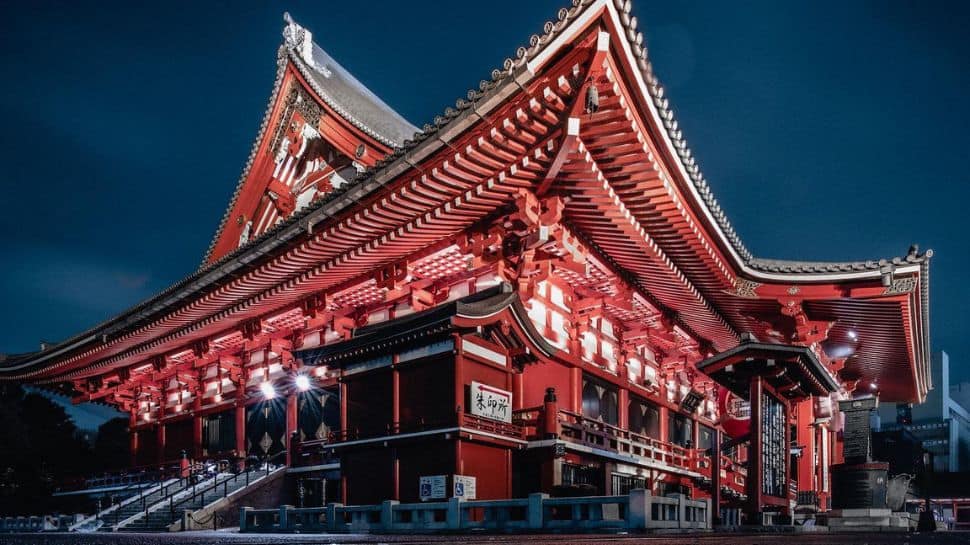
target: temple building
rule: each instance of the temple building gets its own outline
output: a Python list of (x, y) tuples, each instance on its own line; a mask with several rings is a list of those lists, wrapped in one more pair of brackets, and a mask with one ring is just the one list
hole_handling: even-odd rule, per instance
[(920, 403), (932, 387), (929, 363), (929, 252), (913, 247), (902, 257), (852, 262), (798, 262), (756, 258), (746, 249), (714, 196), (684, 138), (650, 60), (628, 0), (577, 0), (474, 88), (423, 127), (412, 126), (315, 43), (310, 32), (287, 16), (270, 103), (242, 174), (200, 268), (161, 293), (83, 333), (34, 353), (8, 357), (0, 365), (0, 378), (69, 392), (79, 402), (103, 402), (129, 414), (133, 467), (179, 459), (284, 460), (291, 479), (323, 483), (316, 500), (354, 504), (438, 498), (431, 476), (472, 482), (477, 499), (519, 497), (538, 491), (561, 495), (615, 495), (637, 488), (715, 500), (724, 511), (792, 513), (796, 503), (831, 508), (831, 466), (844, 462), (840, 401), (871, 393), (887, 404)]

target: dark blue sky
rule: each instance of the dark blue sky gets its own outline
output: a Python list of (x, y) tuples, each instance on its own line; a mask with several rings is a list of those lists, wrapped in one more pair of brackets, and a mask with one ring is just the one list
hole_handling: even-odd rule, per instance
[[(273, 80), (284, 9), (290, 11), (337, 60), (417, 126), (426, 122), (484, 78), (559, 9), (566, 0), (490, 0), (486, 2), (322, 2), (255, 4), (21, 2), (4, 4), (0, 18), (0, 233), (0, 351), (34, 351), (41, 339), (60, 340), (97, 323), (186, 276), (197, 267), (229, 199), (260, 123)], [(914, 241), (937, 252), (932, 265), (933, 348), (949, 350), (955, 378), (970, 381), (965, 303), (968, 299), (967, 182), (970, 71), (969, 4), (962, 2), (640, 2), (635, 5), (656, 68), (696, 157), (745, 243), (759, 256), (811, 260), (850, 260), (902, 255)]]

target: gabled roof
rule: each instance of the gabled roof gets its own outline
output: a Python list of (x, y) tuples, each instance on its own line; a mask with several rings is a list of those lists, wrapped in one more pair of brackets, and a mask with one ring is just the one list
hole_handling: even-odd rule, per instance
[(368, 134), (387, 145), (396, 148), (401, 146), (419, 130), (411, 124), (359, 81), (317, 44), (313, 42), (309, 31), (295, 23), (288, 13), (283, 16), (288, 25), (284, 30), (285, 45), (289, 59), (295, 63), (320, 97), (343, 117)]
[(262, 122), (251, 149), (250, 154), (223, 215), (202, 260), (203, 267), (222, 255), (213, 255), (219, 245), (221, 253), (226, 251), (225, 242), (220, 244), (238, 204), (246, 191), (263, 192), (268, 179), (253, 179), (254, 171), (262, 155), (272, 154), (273, 150), (265, 149), (267, 137), (273, 129), (274, 113), (279, 111), (286, 82), (292, 80), (287, 76), (288, 67), (293, 66), (317, 96), (338, 115), (381, 145), (393, 150), (402, 147), (418, 130), (352, 75), (313, 40), (312, 33), (295, 22), (289, 14), (284, 13), (283, 41), (278, 51), (275, 81)]

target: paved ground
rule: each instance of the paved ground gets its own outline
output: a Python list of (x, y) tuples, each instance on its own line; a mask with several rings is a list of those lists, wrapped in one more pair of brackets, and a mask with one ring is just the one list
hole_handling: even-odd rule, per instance
[(583, 545), (603, 543), (610, 545), (781, 545), (839, 545), (970, 545), (970, 532), (919, 534), (846, 534), (826, 533), (804, 534), (753, 534), (731, 533), (705, 534), (672, 534), (637, 536), (610, 534), (572, 535), (466, 535), (459, 536), (377, 535), (294, 535), (288, 534), (266, 535), (244, 535), (228, 532), (188, 532), (176, 534), (44, 534), (0, 535), (0, 545), (240, 545), (300, 545), (405, 544), (409, 545), (459, 543), (466, 545), (510, 545), (524, 543), (543, 545)]

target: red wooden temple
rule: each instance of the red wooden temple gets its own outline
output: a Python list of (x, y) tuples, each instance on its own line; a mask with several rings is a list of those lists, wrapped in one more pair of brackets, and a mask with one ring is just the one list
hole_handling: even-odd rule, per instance
[(541, 491), (557, 494), (622, 494), (633, 488), (716, 498), (722, 508), (790, 512), (796, 502), (829, 505), (829, 466), (842, 461), (838, 400), (870, 392), (889, 402), (919, 402), (931, 386), (928, 363), (928, 253), (913, 248), (904, 257), (844, 263), (767, 260), (751, 256), (719, 207), (680, 130), (650, 62), (628, 0), (593, 0), (565, 8), (498, 70), (421, 129), (410, 125), (313, 42), (311, 33), (287, 17), (276, 79), (264, 120), (240, 180), (200, 269), (167, 290), (96, 327), (39, 352), (7, 357), (0, 365), (0, 378), (69, 391), (77, 401), (107, 403), (129, 414), (134, 466), (175, 459), (185, 450), (192, 459), (266, 457), (285, 451), (294, 478), (323, 478), (327, 500), (354, 504), (419, 499), (421, 476), (462, 475), (476, 478), (478, 499), (505, 498)]

